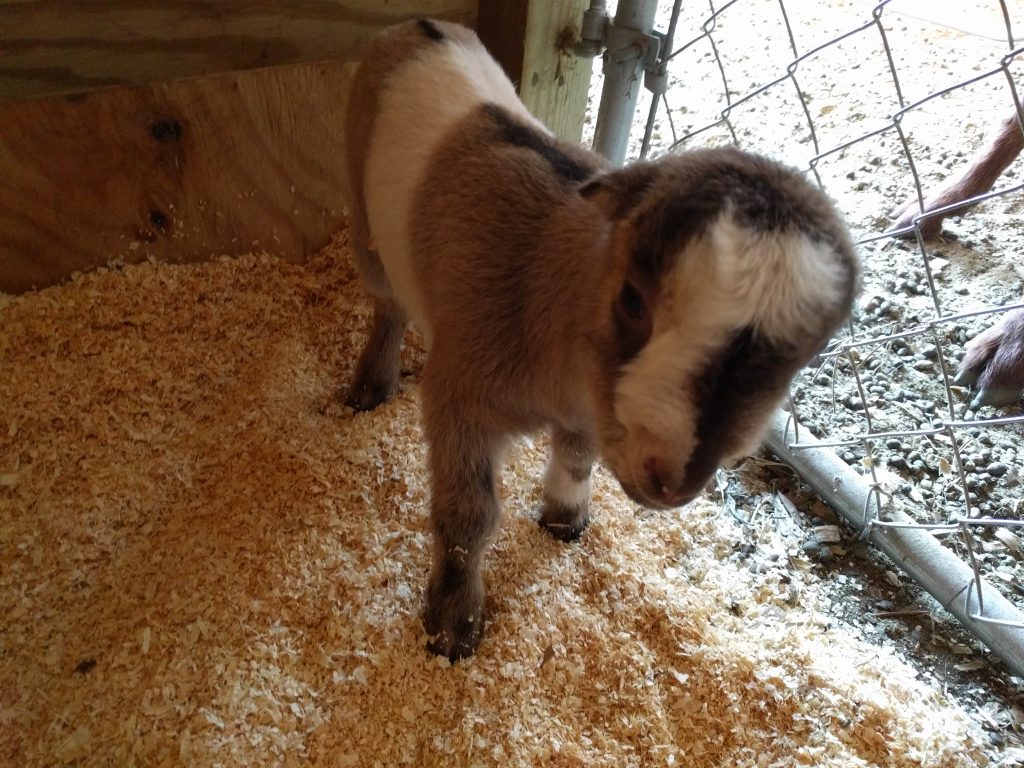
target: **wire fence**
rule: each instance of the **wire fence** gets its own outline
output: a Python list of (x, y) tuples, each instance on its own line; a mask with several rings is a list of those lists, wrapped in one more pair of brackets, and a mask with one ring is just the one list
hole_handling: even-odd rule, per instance
[[(1024, 523), (1019, 457), (1024, 453), (1024, 417), (1019, 404), (1001, 408), (972, 405), (972, 391), (953, 382), (966, 342), (1008, 311), (1024, 306), (1024, 234), (1020, 177), (1024, 172), (1003, 145), (1001, 159), (994, 161), (983, 143), (995, 133), (1019, 144), (1024, 120), (1018, 83), (1024, 52), (1014, 36), (1015, 23), (1024, 28), (1024, 3), (999, 0), (958, 3), (900, 1), (815, 3), (798, 0), (739, 0), (685, 4), (662, 1), (655, 27), (663, 31), (660, 56), (646, 71), (648, 119), (630, 140), (632, 157), (727, 143), (768, 154), (805, 171), (835, 199), (853, 229), (865, 271), (863, 296), (847, 329), (793, 386), (784, 446), (789, 451), (832, 449), (861, 477), (871, 499), (852, 515), (867, 534), (886, 527), (928, 532), (969, 566), (969, 576), (953, 598), (966, 601), (958, 617), (989, 642), (984, 624), (1008, 626), (1024, 640), (1024, 553), (1017, 531)], [(984, 163), (989, 175), (999, 175), (993, 189), (968, 189)], [(1017, 607), (1005, 615), (988, 609), (998, 600)], [(908, 198), (909, 214), (886, 215)]]

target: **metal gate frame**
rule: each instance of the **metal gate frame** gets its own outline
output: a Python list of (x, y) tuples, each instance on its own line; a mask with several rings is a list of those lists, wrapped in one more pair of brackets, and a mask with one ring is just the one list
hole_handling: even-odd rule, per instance
[[(1024, 614), (983, 577), (974, 555), (974, 531), (980, 526), (1022, 526), (1024, 522), (961, 515), (948, 524), (920, 524), (899, 510), (882, 490), (872, 467), (870, 481), (856, 472), (831, 449), (800, 428), (793, 414), (781, 410), (775, 416), (765, 445), (788, 464), (867, 541), (887, 555), (1019, 675), (1024, 676)], [(667, 64), (674, 54), (673, 43), (682, 0), (676, 0), (666, 34), (653, 31), (658, 0), (620, 0), (614, 19), (609, 17), (606, 0), (593, 0), (584, 18), (580, 53), (595, 55), (603, 50), (604, 82), (593, 147), (617, 165), (625, 159), (641, 82), (654, 94), (640, 155), (647, 155), (654, 117), (667, 89)], [(970, 556), (969, 564), (938, 542), (931, 532), (938, 530), (959, 532)], [(954, 429), (965, 425), (952, 423), (936, 425), (935, 431), (948, 433), (954, 449), (965, 501), (969, 496)], [(881, 32), (898, 92), (898, 81), (880, 18), (889, 0), (882, 0), (872, 11), (872, 22)], [(856, 371), (853, 349), (879, 339), (843, 343), (829, 354), (847, 356)], [(898, 121), (917, 104), (907, 106), (898, 94), (903, 108), (893, 118), (893, 127), (898, 131), (909, 158), (911, 153)], [(822, 152), (814, 139), (816, 154), (808, 169), (817, 177), (815, 163), (843, 146)], [(870, 423), (868, 433), (859, 439), (871, 457), (872, 441), (886, 435), (871, 434)], [(799, 55), (793, 42), (794, 59), (786, 76), (792, 78), (800, 60), (815, 51)], [(1011, 49), (1014, 41), (1005, 2), (1001, 2)], [(914, 228), (923, 254), (925, 248), (918, 228), (927, 215), (915, 219)], [(939, 321), (953, 319), (943, 315), (932, 285)], [(915, 185), (921, 200), (921, 185), (911, 159)], [(1003, 68), (1024, 49), (1017, 49), (1004, 59)], [(740, 0), (724, 3), (711, 18)], [(961, 209), (978, 201), (973, 198), (954, 207)], [(736, 105), (731, 101), (721, 120), (728, 122), (728, 111)], [(1021, 115), (1021, 105), (1014, 89), (1016, 108)], [(949, 393), (949, 378), (943, 368), (943, 378)], [(806, 115), (813, 135), (813, 121)], [(779, 1), (785, 18), (784, 1)]]

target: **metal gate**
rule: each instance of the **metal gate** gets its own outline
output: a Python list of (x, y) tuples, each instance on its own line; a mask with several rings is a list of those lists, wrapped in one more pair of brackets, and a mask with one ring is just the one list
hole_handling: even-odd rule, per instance
[[(970, 166), (972, 153), (959, 148), (986, 133), (1021, 130), (1022, 109), (1017, 83), (1024, 53), (1014, 37), (1014, 23), (1024, 24), (1024, 5), (1006, 0), (946, 5), (957, 12), (941, 17), (944, 3), (771, 0), (705, 1), (620, 0), (613, 20), (604, 1), (593, 0), (583, 26), (584, 45), (604, 48), (604, 80), (593, 146), (615, 161), (725, 142), (773, 156), (803, 170), (831, 195), (850, 222), (865, 269), (864, 296), (846, 331), (834, 340), (816, 369), (804, 372), (793, 385), (788, 411), (779, 413), (767, 443), (872, 543), (888, 555), (1016, 671), (1024, 675), (1024, 552), (1016, 532), (1024, 523), (1024, 502), (1017, 496), (1019, 452), (1024, 454), (1024, 418), (1019, 405), (1001, 409), (971, 406), (970, 392), (952, 382), (965, 342), (1003, 313), (1023, 306), (1024, 260), (1004, 231), (1022, 199), (1013, 168), (988, 191), (929, 210), (929, 192)], [(930, 227), (980, 202), (993, 227), (987, 235), (973, 229), (950, 246), (924, 238)], [(957, 261), (983, 260), (993, 286), (987, 294), (973, 291), (972, 272)], [(911, 196), (907, 223), (893, 231), (884, 210)], [(922, 50), (933, 45), (928, 33), (948, 37), (945, 59), (931, 60)], [(991, 269), (1001, 269), (1013, 284), (1000, 286)], [(639, 102), (647, 121), (633, 119)], [(965, 72), (947, 64), (953, 59), (968, 66)]]

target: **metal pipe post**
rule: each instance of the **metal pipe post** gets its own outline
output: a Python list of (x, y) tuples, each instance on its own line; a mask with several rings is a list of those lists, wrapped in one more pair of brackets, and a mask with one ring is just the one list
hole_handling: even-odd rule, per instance
[(607, 48), (604, 54), (603, 71), (605, 80), (599, 110), (593, 148), (616, 165), (621, 165), (624, 161), (637, 100), (642, 83), (645, 63), (651, 59), (649, 47), (657, 44), (657, 38), (652, 37), (654, 19), (657, 8), (657, 0), (620, 0), (614, 20), (607, 29)]
[[(1024, 615), (998, 591), (983, 580), (976, 580), (972, 568), (951, 551), (942, 546), (929, 531), (898, 510), (889, 510), (886, 515), (894, 525), (868, 523), (866, 539), (888, 556), (1003, 660), (1015, 674), (1024, 676)], [(858, 530), (864, 532), (869, 504), (875, 504), (874, 492), (865, 480), (827, 447), (790, 448), (791, 415), (780, 410), (775, 416), (770, 432), (765, 442), (768, 448), (795, 470), (817, 493)], [(817, 440), (805, 430), (801, 433), (800, 445), (815, 444)], [(983, 592), (979, 601), (978, 582)]]

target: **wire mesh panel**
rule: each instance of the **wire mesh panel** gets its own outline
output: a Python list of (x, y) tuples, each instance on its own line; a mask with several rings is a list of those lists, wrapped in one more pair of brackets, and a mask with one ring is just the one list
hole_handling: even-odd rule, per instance
[[(928, 530), (971, 566), (979, 593), (984, 578), (1019, 607), (1024, 607), (1024, 574), (1020, 528), (1024, 515), (1020, 460), (1024, 451), (1024, 415), (1013, 373), (985, 388), (958, 370), (971, 341), (1024, 306), (1024, 227), (1020, 151), (1023, 144), (1020, 86), (1024, 52), (1013, 32), (1024, 27), (1022, 0), (839, 2), (825, 4), (803, 0), (660, 2), (658, 27), (669, 32), (658, 65), (648, 72), (647, 125), (630, 138), (633, 157), (730, 143), (775, 157), (807, 172), (834, 198), (851, 226), (864, 266), (863, 293), (847, 330), (793, 386), (790, 400), (797, 427), (788, 442), (799, 449), (808, 433), (833, 449), (870, 484), (876, 501), (863, 511), (866, 526), (909, 525)], [(1018, 331), (1010, 324), (1000, 347), (1024, 385), (1024, 314)], [(910, 522), (893, 522), (885, 509), (909, 514)], [(988, 621), (983, 606), (969, 615), (976, 622)]]

